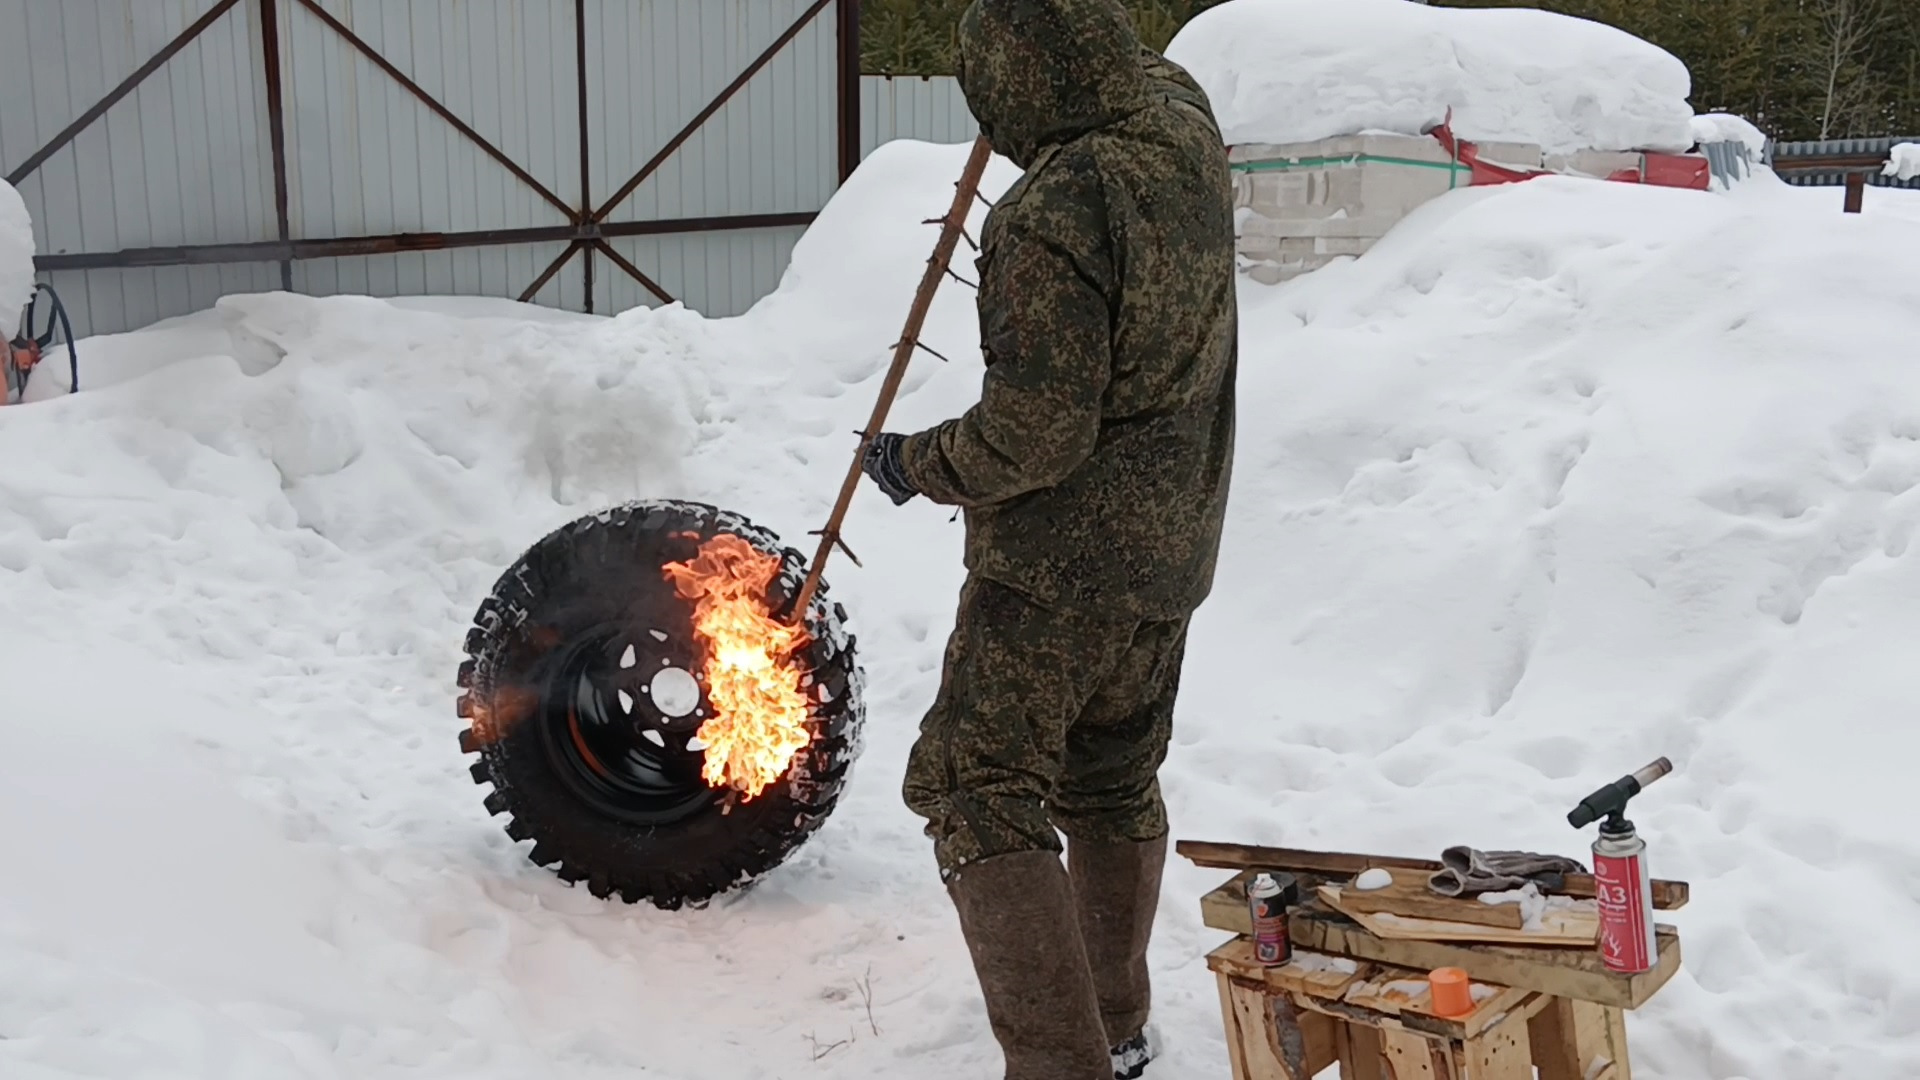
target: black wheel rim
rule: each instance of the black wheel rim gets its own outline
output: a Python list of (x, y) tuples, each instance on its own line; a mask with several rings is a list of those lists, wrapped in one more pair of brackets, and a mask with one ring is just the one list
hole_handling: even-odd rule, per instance
[(724, 801), (725, 792), (710, 787), (702, 777), (703, 754), (688, 744), (709, 712), (702, 688), (692, 711), (674, 716), (653, 704), (654, 676), (663, 669), (690, 674), (697, 671), (697, 652), (689, 642), (662, 637), (655, 631), (609, 627), (564, 646), (543, 689), (540, 713), (543, 742), (563, 781), (584, 802), (611, 818), (637, 825), (660, 826), (684, 820)]

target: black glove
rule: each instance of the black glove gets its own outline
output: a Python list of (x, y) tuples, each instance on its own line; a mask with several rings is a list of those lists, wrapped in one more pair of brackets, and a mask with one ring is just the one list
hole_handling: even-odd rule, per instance
[(865, 474), (897, 505), (904, 504), (920, 492), (907, 475), (902, 458), (902, 446), (907, 436), (891, 433), (880, 433), (874, 437), (863, 456), (862, 467)]

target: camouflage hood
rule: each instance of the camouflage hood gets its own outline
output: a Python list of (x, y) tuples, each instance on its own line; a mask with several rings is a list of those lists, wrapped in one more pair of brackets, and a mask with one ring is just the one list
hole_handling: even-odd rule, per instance
[(975, 0), (964, 13), (959, 27), (960, 83), (970, 107), (994, 150), (1024, 169), (1030, 166), (1044, 147), (1060, 144), (1124, 118), (1148, 105), (1150, 84), (1140, 62), (1141, 44), (1124, 10), (1110, 0)]

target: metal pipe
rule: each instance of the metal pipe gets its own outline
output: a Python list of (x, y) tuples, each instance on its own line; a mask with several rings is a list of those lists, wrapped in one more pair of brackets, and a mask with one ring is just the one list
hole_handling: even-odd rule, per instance
[(664, 235), (807, 226), (818, 216), (811, 212), (651, 220), (441, 233), (431, 232), (283, 241), (267, 241), (127, 249), (114, 252), (89, 252), (35, 256), (35, 270), (46, 272), (162, 266), (260, 262), (450, 250), (458, 248), (561, 242), (589, 243), (598, 238)]
[[(286, 242), (291, 238), (288, 175), (284, 119), (284, 101), (277, 0), (260, 0), (263, 67), (268, 111), (277, 234), (279, 241)], [(284, 257), (279, 263), (282, 290), (293, 292), (292, 260)]]
[(954, 200), (942, 223), (940, 235), (908, 314), (907, 320), (876, 402), (826, 525), (819, 532), (820, 542), (803, 584), (791, 607), (790, 618), (803, 624), (826, 562), (835, 546), (845, 549), (839, 532), (861, 477), (863, 458), (875, 435), (881, 430), (918, 344), (919, 336), (941, 281), (945, 277), (992, 152), (985, 136), (977, 138), (955, 190)]

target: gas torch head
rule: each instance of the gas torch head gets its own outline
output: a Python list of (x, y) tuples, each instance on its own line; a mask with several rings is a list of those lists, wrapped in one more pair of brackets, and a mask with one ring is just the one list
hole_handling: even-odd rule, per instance
[(1585, 798), (1568, 816), (1569, 824), (1578, 829), (1602, 818), (1617, 819), (1623, 814), (1628, 801), (1648, 785), (1670, 773), (1673, 767), (1667, 758), (1661, 757), (1648, 765), (1597, 790)]

